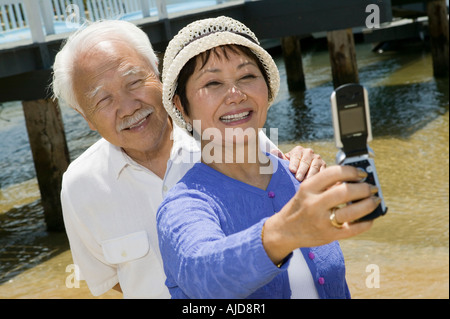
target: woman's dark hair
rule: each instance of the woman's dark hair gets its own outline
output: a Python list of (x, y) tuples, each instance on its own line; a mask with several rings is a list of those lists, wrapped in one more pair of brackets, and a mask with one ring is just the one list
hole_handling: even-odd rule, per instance
[(270, 87), (267, 73), (264, 67), (261, 62), (255, 54), (247, 47), (240, 45), (221, 45), (223, 46), (216, 47), (206, 51), (190, 59), (184, 66), (181, 70), (178, 77), (177, 84), (177, 88), (174, 94), (179, 96), (182, 107), (183, 106), (185, 114), (189, 116), (189, 103), (186, 94), (186, 84), (190, 77), (194, 72), (197, 65), (197, 60), (201, 60), (201, 68), (203, 68), (209, 60), (212, 52), (218, 57), (220, 56), (217, 50), (221, 50), (225, 58), (228, 59), (227, 51), (229, 50), (234, 53), (242, 53), (253, 59), (262, 73), (268, 88), (268, 94), (269, 100), (272, 96), (271, 87)]

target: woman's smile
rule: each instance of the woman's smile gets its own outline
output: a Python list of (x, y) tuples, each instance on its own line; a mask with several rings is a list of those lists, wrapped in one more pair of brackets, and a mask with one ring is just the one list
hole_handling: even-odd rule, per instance
[(237, 125), (242, 124), (247, 122), (252, 119), (250, 118), (252, 117), (253, 111), (239, 111), (235, 112), (230, 112), (225, 115), (221, 116), (219, 119), (221, 122), (227, 125)]

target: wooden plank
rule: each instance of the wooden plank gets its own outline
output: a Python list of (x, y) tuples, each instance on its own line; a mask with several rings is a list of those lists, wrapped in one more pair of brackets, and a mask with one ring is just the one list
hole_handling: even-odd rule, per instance
[(427, 34), (427, 28), (422, 21), (417, 21), (415, 22), (409, 22), (401, 25), (395, 24), (385, 27), (378, 29), (368, 29), (363, 32), (365, 42), (372, 43), (382, 42), (389, 41), (393, 41), (405, 39), (419, 38), (421, 34)]
[(411, 4), (420, 3), (425, 3), (428, 1), (426, 0), (391, 0), (392, 4), (392, 6), (398, 6)]
[(51, 88), (52, 72), (51, 68), (46, 70), (40, 70), (12, 76), (4, 78), (0, 78), (0, 102), (30, 100), (35, 100), (49, 98), (52, 96)]
[(66, 142), (64, 128), (58, 103), (52, 100), (48, 99), (44, 100), (24, 101), (22, 102), (25, 119), (39, 187), (41, 195), (41, 200), (44, 210), (44, 215), (48, 231), (64, 231), (64, 226), (60, 201), (60, 195), (62, 176), (70, 162), (69, 154)]

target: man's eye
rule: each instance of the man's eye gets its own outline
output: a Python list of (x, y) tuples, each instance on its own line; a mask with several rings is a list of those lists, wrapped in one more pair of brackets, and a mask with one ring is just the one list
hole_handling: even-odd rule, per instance
[(105, 96), (104, 98), (100, 99), (97, 103), (97, 105), (106, 105), (109, 101), (110, 100), (110, 96)]
[(129, 87), (134, 88), (140, 86), (143, 82), (143, 80), (141, 79), (134, 81), (129, 84)]

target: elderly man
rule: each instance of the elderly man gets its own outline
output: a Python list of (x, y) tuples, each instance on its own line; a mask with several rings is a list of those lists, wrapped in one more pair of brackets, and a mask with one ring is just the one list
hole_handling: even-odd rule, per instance
[[(162, 84), (159, 79), (157, 58), (145, 33), (131, 23), (120, 21), (104, 21), (95, 23), (77, 32), (70, 37), (55, 59), (53, 86), (55, 97), (65, 101), (82, 115), (93, 130), (97, 130), (102, 137), (71, 164), (64, 175), (61, 196), (65, 223), (74, 262), (79, 267), (81, 279), (86, 280), (92, 295), (100, 295), (113, 288), (123, 292), (124, 298), (165, 298), (170, 296), (165, 284), (165, 277), (158, 245), (155, 215), (164, 195), (193, 165), (199, 154), (194, 139), (183, 130), (172, 123), (162, 104)], [(291, 168), (300, 180), (314, 174), (325, 167), (325, 163), (309, 149), (298, 147), (286, 155), (291, 161)], [(266, 148), (271, 143), (263, 133), (265, 142), (260, 147)]]

